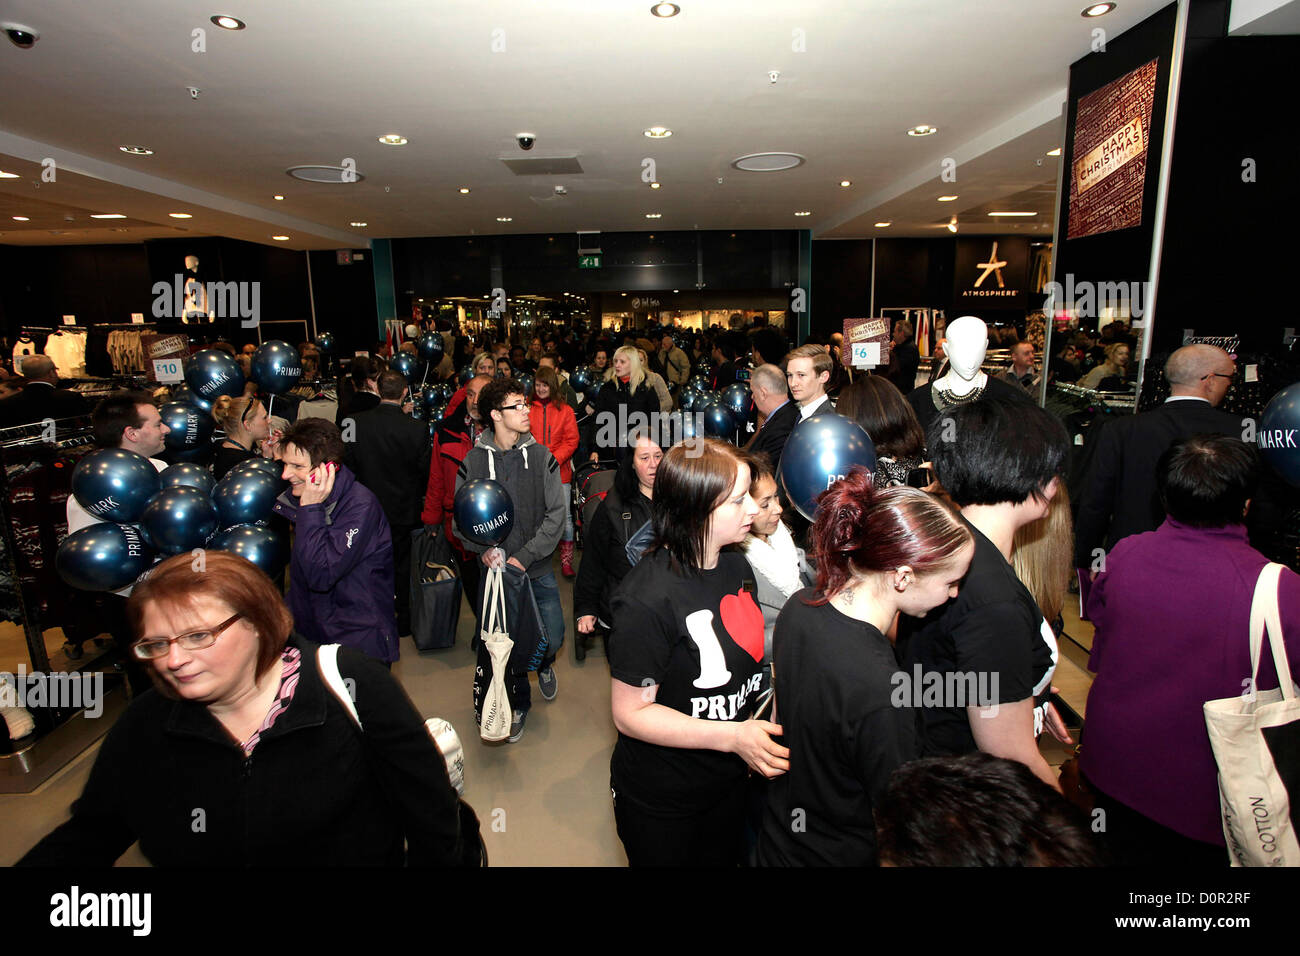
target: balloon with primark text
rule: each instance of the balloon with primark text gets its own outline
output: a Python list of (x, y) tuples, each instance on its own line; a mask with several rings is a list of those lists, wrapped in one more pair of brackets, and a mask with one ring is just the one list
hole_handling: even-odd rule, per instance
[(494, 547), (507, 539), (513, 526), (514, 510), (513, 503), (507, 491), (500, 483), (490, 479), (474, 479), (465, 483), (456, 491), (453, 503), (453, 516), (457, 527), (464, 537), (479, 544)]
[(245, 379), (242, 370), (232, 355), (220, 349), (209, 348), (197, 352), (186, 360), (183, 367), (185, 382), (193, 392), (206, 401), (212, 402), (221, 395), (240, 396), (244, 391)]
[(259, 468), (233, 469), (217, 484), (212, 497), (218, 509), (221, 528), (264, 521), (270, 518), (275, 500), (282, 491), (282, 481)]
[(139, 575), (152, 566), (154, 554), (140, 530), (130, 525), (107, 522), (98, 522), (68, 535), (59, 546), (55, 558), (55, 567), (62, 579), (71, 586), (85, 591), (117, 591), (133, 583)]
[(810, 521), (814, 520), (817, 498), (835, 481), (847, 475), (854, 465), (859, 465), (874, 473), (876, 466), (876, 454), (872, 440), (857, 423), (834, 412), (822, 412), (811, 416), (794, 427), (781, 454), (779, 470), (781, 483), (789, 498), (801, 515)]
[(71, 480), (72, 492), (78, 503), (92, 516), (104, 521), (131, 522), (137, 521), (150, 500), (162, 488), (159, 473), (150, 460), (134, 452), (116, 448), (107, 448), (94, 451), (82, 458), (75, 467)]
[(287, 342), (280, 340), (271, 340), (258, 347), (251, 359), (251, 378), (266, 394), (279, 395), (286, 393), (296, 385), (302, 375), (302, 361), (297, 349)]
[(1264, 409), (1256, 435), (1256, 441), (1263, 458), (1284, 480), (1294, 487), (1300, 487), (1300, 381), (1283, 389), (1272, 398)]
[(415, 360), (408, 352), (399, 352), (392, 357), (389, 363), (389, 368), (403, 374), (409, 381), (412, 377), (416, 364)]
[(444, 342), (442, 337), (439, 333), (432, 331), (426, 331), (420, 335), (417, 341), (417, 349), (421, 358), (431, 365), (435, 366), (442, 360), (444, 349)]
[(159, 410), (162, 421), (169, 430), (164, 439), (167, 448), (179, 451), (204, 447), (209, 444), (216, 423), (211, 414), (191, 404), (173, 401), (163, 405)]

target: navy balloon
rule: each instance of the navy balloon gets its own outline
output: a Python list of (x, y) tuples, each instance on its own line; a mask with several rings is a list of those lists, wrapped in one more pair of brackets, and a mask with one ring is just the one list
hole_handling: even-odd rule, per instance
[(279, 480), (283, 472), (283, 466), (277, 461), (259, 456), (255, 456), (237, 463), (227, 472), (225, 477), (237, 472), (241, 473), (256, 472), (267, 474)]
[(182, 382), (171, 385), (169, 391), (170, 401), (193, 405), (210, 414), (212, 410), (213, 403), (200, 397)]
[(697, 374), (688, 381), (687, 388), (703, 392), (709, 392), (711, 389), (711, 379), (702, 374)]
[(1262, 455), (1271, 467), (1292, 486), (1300, 487), (1300, 382), (1289, 386), (1276, 394), (1264, 409), (1256, 435), (1256, 439)]
[(389, 368), (402, 373), (409, 381), (415, 369), (415, 361), (407, 352), (399, 352), (389, 361)]
[(228, 473), (217, 485), (213, 493), (213, 498), (218, 510), (221, 528), (267, 520), (275, 500), (282, 490), (281, 480), (259, 468), (248, 468)]
[(212, 415), (192, 404), (173, 401), (162, 406), (159, 410), (163, 422), (170, 430), (163, 439), (167, 448), (181, 450), (203, 447), (209, 444), (215, 425)]
[(780, 480), (789, 498), (801, 515), (812, 521), (816, 510), (815, 499), (829, 488), (834, 481), (847, 475), (855, 464), (874, 472), (876, 467), (876, 453), (871, 439), (856, 422), (833, 412), (820, 412), (797, 424), (788, 438), (781, 455)]
[(467, 365), (460, 370), (457, 379), (459, 384), (463, 385), (474, 377), (474, 371), (472, 365)]
[(58, 548), (55, 558), (56, 569), (65, 582), (76, 588), (88, 591), (117, 591), (129, 585), (153, 564), (153, 553), (139, 529), (131, 526), (107, 522), (100, 522), (81, 529), (67, 536)]
[(434, 387), (435, 392), (440, 396), (442, 403), (449, 403), (456, 391), (455, 387), (449, 383), (445, 382), (439, 384)]
[(211, 497), (198, 489), (190, 487), (169, 487), (162, 490), (150, 501), (141, 518), (141, 529), (148, 544), (162, 554), (173, 555), (202, 547), (218, 527), (218, 510)]
[(198, 489), (206, 495), (210, 496), (216, 483), (215, 479), (211, 471), (207, 468), (195, 463), (177, 463), (170, 466), (159, 474), (163, 489), (175, 487), (189, 487)]
[(689, 412), (693, 410), (698, 405), (702, 403), (706, 393), (698, 389), (688, 385), (682, 391), (679, 397), (679, 403), (682, 410)]
[(442, 337), (439, 333), (432, 331), (426, 331), (420, 335), (417, 341), (417, 349), (421, 358), (432, 365), (436, 365), (441, 361), (444, 350), (444, 342)]
[(201, 398), (211, 402), (221, 395), (240, 396), (244, 390), (245, 380), (242, 370), (234, 358), (226, 352), (218, 349), (205, 349), (187, 358), (184, 367), (184, 378), (191, 390)]
[(534, 377), (531, 372), (523, 371), (515, 375), (515, 381), (524, 389), (526, 395), (531, 389), (534, 382)]
[(273, 340), (263, 343), (254, 353), (251, 360), (251, 377), (267, 394), (278, 395), (287, 392), (296, 385), (302, 374), (302, 363), (298, 350), (283, 340)]
[(319, 334), (315, 342), (316, 346), (321, 352), (326, 353), (332, 352), (335, 344), (332, 332), (325, 331)]
[(453, 504), (453, 516), (460, 533), (470, 540), (486, 546), (496, 546), (507, 538), (513, 526), (514, 518), (513, 504), (508, 493), (502, 485), (492, 479), (474, 479), (465, 483), (456, 491)]
[(79, 461), (73, 472), (71, 483), (73, 495), (85, 510), (98, 519), (117, 522), (135, 522), (150, 500), (162, 488), (159, 474), (152, 462), (139, 454), (121, 449), (100, 449), (87, 455)]
[(747, 420), (753, 410), (753, 404), (749, 386), (745, 383), (735, 382), (722, 389), (720, 393), (720, 399), (736, 416), (739, 423)]
[(738, 426), (737, 418), (733, 411), (725, 404), (719, 400), (714, 400), (701, 407), (697, 406), (694, 413), (700, 416), (705, 436), (731, 441), (735, 439)]
[(285, 567), (287, 550), (282, 535), (272, 528), (260, 525), (242, 524), (220, 532), (209, 542), (208, 547), (214, 550), (228, 551), (246, 559), (258, 567), (270, 577), (275, 578)]
[(427, 420), (433, 424), (441, 423), (444, 419), (447, 408), (446, 402), (440, 402), (427, 410)]
[(570, 375), (570, 383), (576, 392), (585, 393), (596, 382), (597, 378), (596, 374), (589, 366), (580, 366)]

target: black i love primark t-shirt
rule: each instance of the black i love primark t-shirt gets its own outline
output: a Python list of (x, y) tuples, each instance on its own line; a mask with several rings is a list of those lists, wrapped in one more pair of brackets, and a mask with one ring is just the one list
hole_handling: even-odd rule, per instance
[[(670, 568), (668, 551), (660, 549), (646, 555), (624, 579), (611, 600), (612, 624), (609, 653), (612, 677), (634, 687), (658, 685), (655, 702), (698, 719), (740, 722), (750, 717), (762, 688), (763, 615), (752, 595), (753, 572), (742, 553), (723, 551), (716, 568), (693, 575), (677, 574)], [(620, 733), (611, 761), (611, 786), (618, 800), (628, 800), (648, 812), (671, 816), (689, 815), (710, 808), (747, 777), (748, 767), (738, 755), (716, 751), (672, 748), (640, 741)]]

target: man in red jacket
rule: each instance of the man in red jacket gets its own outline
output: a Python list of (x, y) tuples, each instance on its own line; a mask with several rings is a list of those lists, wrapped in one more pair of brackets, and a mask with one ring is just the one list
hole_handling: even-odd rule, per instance
[(457, 469), (483, 430), (477, 406), (478, 395), (482, 388), (493, 379), (488, 375), (477, 375), (464, 386), (464, 403), (450, 406), (435, 434), (422, 517), (425, 527), (442, 525), (446, 537), (454, 549), (461, 572), (464, 592), (469, 598), (477, 616), (477, 601), (480, 567), (477, 556), (466, 552), (453, 530), (453, 508)]

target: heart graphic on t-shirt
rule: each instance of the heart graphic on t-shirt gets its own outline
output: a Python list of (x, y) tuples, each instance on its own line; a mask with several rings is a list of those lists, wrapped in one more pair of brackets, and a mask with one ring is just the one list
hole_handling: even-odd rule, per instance
[(742, 588), (736, 595), (727, 594), (720, 601), (720, 616), (724, 627), (735, 643), (748, 653), (755, 661), (761, 663), (764, 652), (764, 625), (762, 613), (750, 594)]

